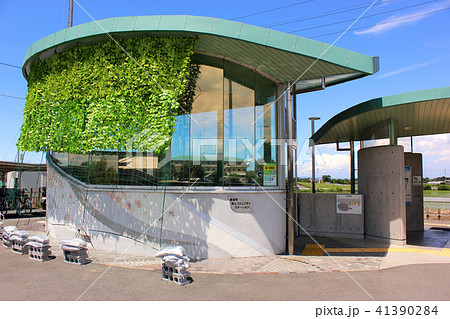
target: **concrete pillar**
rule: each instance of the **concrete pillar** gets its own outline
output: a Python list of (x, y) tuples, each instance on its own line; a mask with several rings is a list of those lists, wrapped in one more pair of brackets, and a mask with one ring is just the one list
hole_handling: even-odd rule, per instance
[(380, 146), (358, 150), (358, 193), (364, 195), (365, 216), (364, 229), (367, 238), (389, 243), (402, 244), (406, 244), (406, 217), (404, 152), (402, 146)]
[(423, 173), (422, 154), (418, 153), (411, 153), (407, 152), (409, 153), (404, 153), (405, 162), (405, 166), (411, 167), (411, 175), (413, 179), (411, 189), (411, 204), (406, 204), (406, 225), (407, 231), (424, 231), (424, 218), (423, 185)]

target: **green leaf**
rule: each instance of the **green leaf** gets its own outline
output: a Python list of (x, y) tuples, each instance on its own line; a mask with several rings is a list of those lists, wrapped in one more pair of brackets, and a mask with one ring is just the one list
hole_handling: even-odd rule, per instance
[[(32, 67), (28, 80), (28, 91), (18, 148), (25, 151), (43, 151), (52, 150), (83, 153), (103, 149), (127, 149), (131, 143), (136, 148), (140, 147), (158, 152), (164, 151), (171, 142), (166, 138), (174, 133), (175, 116), (191, 111), (199, 68), (190, 62), (195, 49), (195, 38), (154, 37), (142, 37), (118, 40), (120, 45), (133, 56), (133, 60), (116, 44), (110, 40), (95, 45), (74, 47), (53, 55), (39, 62)], [(153, 138), (138, 138), (144, 132)]]

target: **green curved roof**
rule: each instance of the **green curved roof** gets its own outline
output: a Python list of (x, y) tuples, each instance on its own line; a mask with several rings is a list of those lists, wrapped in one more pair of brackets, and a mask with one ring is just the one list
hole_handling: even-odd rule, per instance
[(378, 57), (371, 57), (327, 44), (293, 35), (237, 22), (214, 18), (193, 16), (135, 16), (112, 18), (79, 25), (52, 34), (32, 44), (27, 50), (22, 68), (25, 79), (29, 75), (31, 66), (41, 60), (72, 46), (93, 44), (110, 38), (108, 34), (117, 37), (134, 37), (143, 35), (154, 36), (192, 36), (197, 38), (196, 52), (226, 58), (254, 69), (278, 82), (295, 81), (305, 71), (295, 89), (300, 90), (321, 87), (324, 81), (327, 86), (351, 80), (372, 74), (378, 71)]
[(356, 105), (336, 115), (328, 121), (311, 137), (315, 144), (322, 144), (363, 140), (389, 138), (389, 124), (392, 117), (396, 137), (403, 137), (450, 133), (450, 86), (440, 88), (418, 91), (373, 99)]

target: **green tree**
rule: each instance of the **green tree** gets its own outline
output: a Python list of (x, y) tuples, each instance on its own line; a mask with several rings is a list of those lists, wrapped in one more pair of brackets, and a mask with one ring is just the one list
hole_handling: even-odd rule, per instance
[(199, 165), (194, 165), (192, 168), (193, 177), (198, 178), (202, 182), (205, 176), (205, 170), (203, 166)]
[(322, 181), (325, 183), (330, 183), (331, 181), (331, 176), (329, 175), (323, 175), (322, 177)]

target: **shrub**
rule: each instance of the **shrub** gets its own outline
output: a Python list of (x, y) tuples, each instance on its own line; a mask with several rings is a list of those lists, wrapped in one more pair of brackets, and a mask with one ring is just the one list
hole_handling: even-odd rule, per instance
[(432, 190), (432, 188), (430, 184), (423, 184), (423, 190)]

